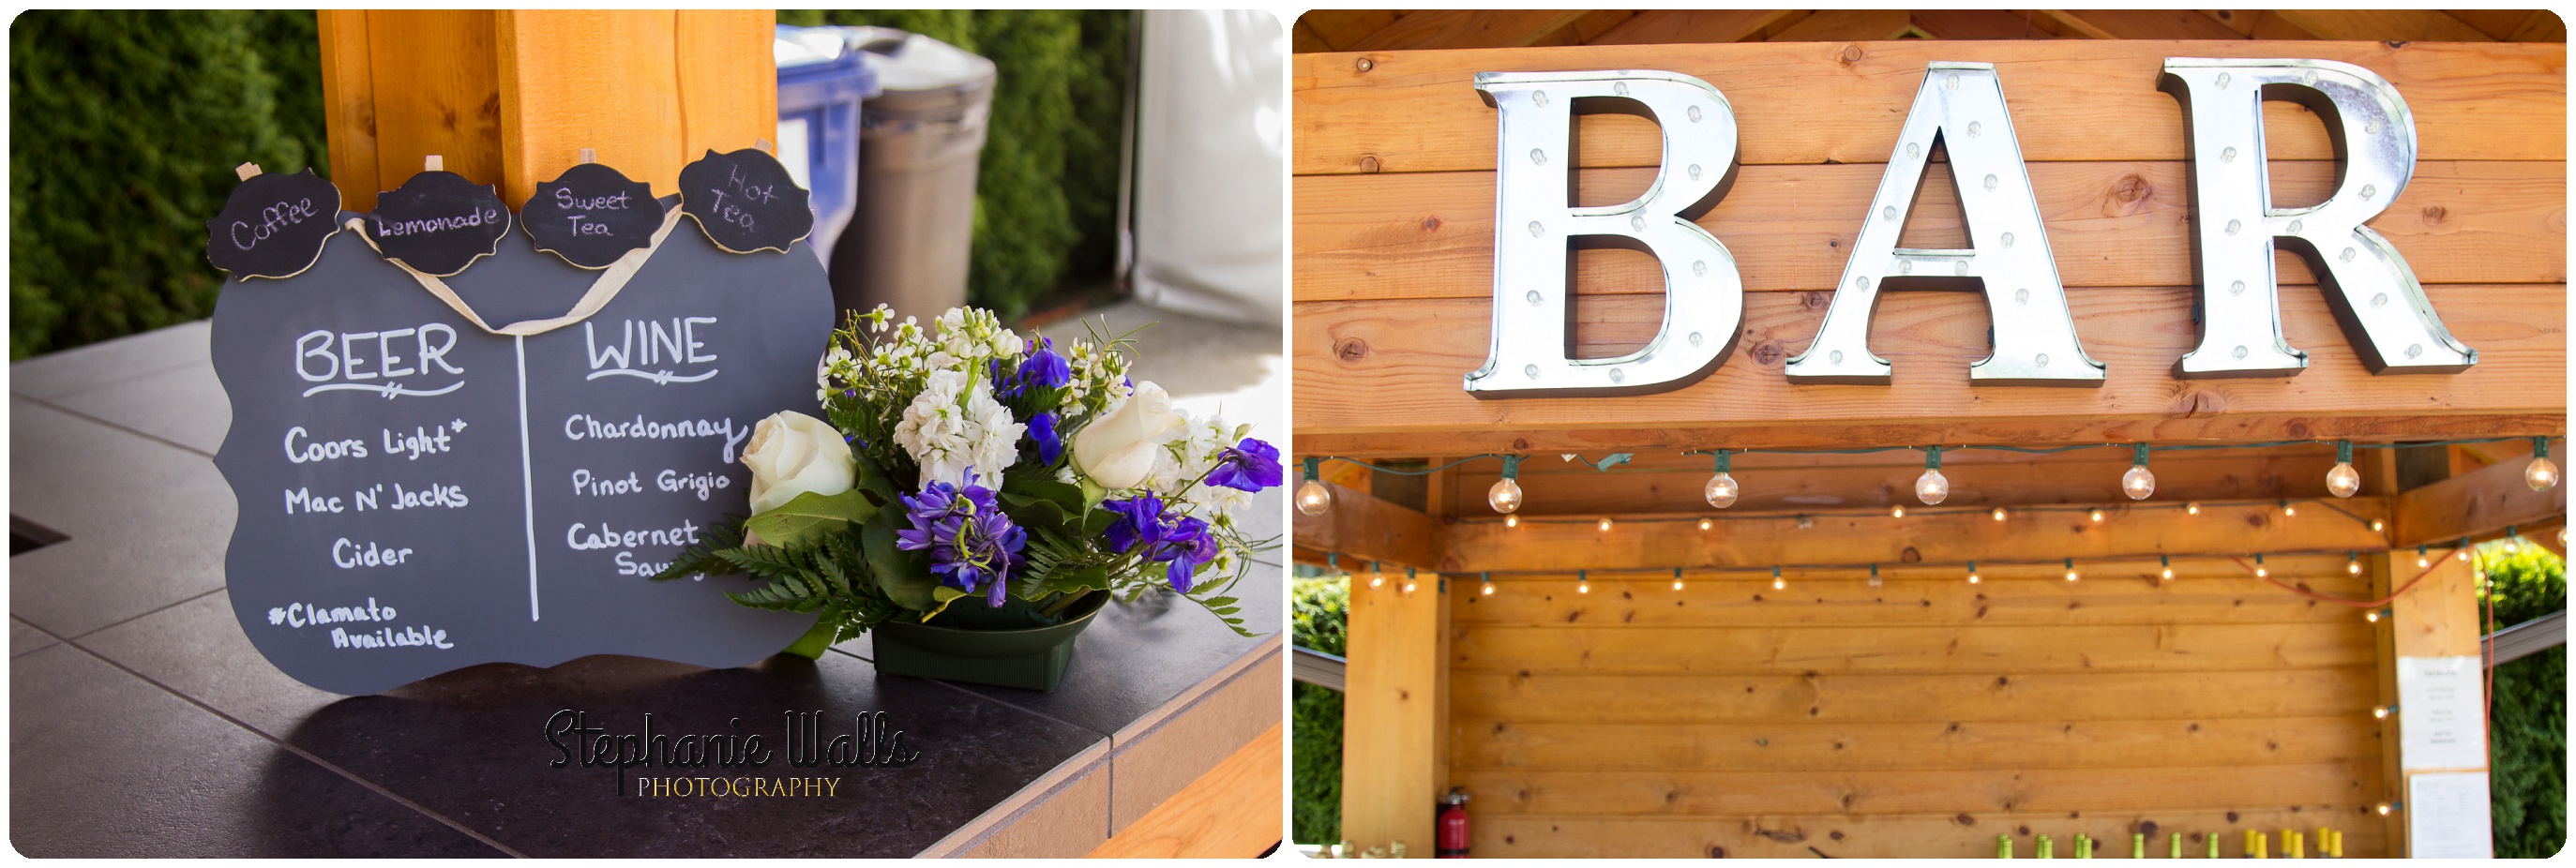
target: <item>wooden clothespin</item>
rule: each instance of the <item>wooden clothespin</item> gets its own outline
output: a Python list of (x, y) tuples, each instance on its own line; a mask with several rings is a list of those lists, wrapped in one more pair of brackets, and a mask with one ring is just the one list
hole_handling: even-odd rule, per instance
[(578, 150), (579, 157), (578, 162), (581, 164), (589, 164), (597, 162), (595, 149), (585, 147)]
[(262, 170), (256, 163), (246, 162), (236, 166), (236, 173), (239, 180), (245, 181), (262, 174)]
[(775, 156), (776, 152), (776, 147), (774, 143), (765, 138), (757, 138), (755, 142), (755, 147), (764, 152)]
[(434, 154), (426, 156), (424, 160), (424, 171), (431, 172), (443, 171), (443, 159), (442, 155)]

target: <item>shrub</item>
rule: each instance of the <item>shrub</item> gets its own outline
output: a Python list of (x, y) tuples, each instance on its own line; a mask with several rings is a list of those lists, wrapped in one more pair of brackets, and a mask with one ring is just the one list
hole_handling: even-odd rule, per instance
[(313, 167), (327, 174), (314, 15), (309, 11), (185, 11), (61, 10), (23, 12), (11, 29), (11, 357), (16, 359), (208, 316), (223, 277), (204, 260), (205, 226), (237, 182), (232, 167), (247, 160), (273, 172)]
[[(2490, 717), (2492, 828), (2496, 856), (2506, 858), (2546, 858), (2556, 854), (2568, 839), (2566, 827), (2566, 648), (2562, 646), (2496, 667), (2493, 673), (2493, 702)], [(2511, 626), (2566, 608), (2566, 588), (2563, 559), (2529, 544), (2510, 556), (2491, 546), (2480, 553), (2479, 563), (2489, 579), (2497, 627)]]
[[(1315, 685), (1295, 683), (1292, 702), (1293, 842), (1331, 844), (1342, 839), (1339, 826), (1343, 721), (1343, 693)], [(1346, 656), (1348, 585), (1347, 577), (1298, 579), (1293, 586), (1294, 618), (1292, 640), (1295, 645), (1339, 656)]]

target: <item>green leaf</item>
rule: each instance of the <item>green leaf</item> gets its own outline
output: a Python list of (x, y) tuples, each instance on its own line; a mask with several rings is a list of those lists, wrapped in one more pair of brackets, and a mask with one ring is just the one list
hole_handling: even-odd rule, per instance
[(922, 615), (920, 620), (925, 621), (939, 614), (954, 600), (969, 596), (969, 592), (941, 584), (935, 584), (931, 592), (935, 604)]
[(775, 508), (751, 517), (745, 526), (770, 546), (793, 547), (822, 533), (838, 531), (850, 525), (867, 522), (876, 516), (879, 507), (868, 501), (861, 489), (854, 488), (834, 495), (806, 492)]
[(1072, 483), (1059, 482), (1040, 476), (1036, 472), (1020, 475), (1005, 472), (1004, 493), (1044, 499), (1056, 503), (1067, 514), (1078, 512), (1083, 507), (1085, 494), (1082, 486)]
[(865, 454), (854, 452), (853, 456), (856, 470), (854, 488), (869, 492), (873, 503), (879, 507), (898, 502), (902, 487), (895, 484), (885, 471)]
[(1108, 590), (1111, 585), (1111, 577), (1105, 568), (1097, 566), (1087, 566), (1051, 571), (1039, 585), (1044, 590), (1057, 593), (1076, 594), (1091, 590)]
[(811, 659), (819, 659), (837, 637), (839, 626), (837, 617), (827, 613), (818, 619), (816, 625), (782, 652)]
[(937, 604), (933, 593), (940, 585), (927, 569), (919, 567), (919, 560), (897, 547), (896, 530), (885, 522), (873, 522), (863, 525), (862, 536), (865, 560), (879, 587), (890, 600), (903, 608), (916, 611), (935, 611)]

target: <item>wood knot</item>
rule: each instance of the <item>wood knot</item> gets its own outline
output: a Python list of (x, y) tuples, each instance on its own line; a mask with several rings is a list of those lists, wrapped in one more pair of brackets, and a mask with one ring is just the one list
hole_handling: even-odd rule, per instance
[(1951, 819), (1954, 824), (1966, 827), (1973, 827), (1978, 823), (1973, 816), (1962, 812)]
[(1832, 297), (1832, 291), (1809, 291), (1801, 293), (1801, 307), (1807, 310), (1814, 311), (1827, 309), (1831, 305)]
[(1525, 438), (1515, 438), (1512, 442), (1512, 447), (1515, 452), (1526, 452), (1530, 451), (1530, 442)]
[(1363, 340), (1356, 338), (1345, 338), (1337, 343), (1335, 347), (1335, 353), (1340, 360), (1345, 363), (1355, 363), (1367, 355), (1369, 351), (1368, 345)]
[(1722, 846), (1713, 845), (1709, 847), (1709, 858), (1715, 858), (1719, 859), (1728, 858), (1728, 851)]
[(1794, 829), (1787, 830), (1758, 830), (1757, 835), (1781, 843), (1798, 843), (1806, 840), (1802, 831)]
[(1425, 232), (1436, 232), (1445, 222), (1436, 216), (1428, 216), (1422, 220), (1420, 227)]
[(1908, 546), (1900, 554), (1900, 560), (1905, 563), (1918, 563), (1922, 561), (1922, 556), (1916, 547)]
[(1847, 44), (1838, 55), (1838, 60), (1843, 64), (1847, 65), (1856, 64), (1865, 57), (1865, 53), (1861, 47), (1855, 44)]
[(1768, 367), (1780, 363), (1785, 356), (1785, 348), (1776, 341), (1767, 339), (1758, 342), (1751, 347), (1748, 352), (1757, 365)]
[(2250, 528), (2260, 529), (2268, 525), (2268, 520), (2262, 512), (2249, 512), (2244, 515), (2244, 521)]
[(2232, 824), (2239, 821), (2239, 815), (2233, 811), (2228, 811), (2225, 816), (2227, 821)]
[(2009, 686), (2009, 681), (2008, 676), (1999, 676), (1995, 682), (1997, 687), (2004, 687)]
[(2140, 203), (2150, 198), (2154, 191), (2153, 184), (2136, 173), (2128, 173), (2114, 181), (2109, 190), (2107, 216), (2136, 212)]
[(2137, 830), (2151, 840), (2157, 837), (2160, 828), (2159, 824), (2152, 820), (2143, 820), (2138, 825)]
[(1837, 830), (1829, 832), (1829, 838), (1836, 841), (1840, 841), (1844, 839), (1844, 833)]
[(2421, 210), (2423, 222), (2427, 225), (2437, 225), (2447, 221), (2447, 209), (2440, 205), (2428, 205)]
[(2226, 408), (2226, 401), (2221, 393), (2191, 388), (2178, 397), (2176, 409), (2181, 415), (2194, 416), (2213, 415), (2224, 412)]
[(1379, 158), (1374, 155), (1363, 155), (1358, 162), (1359, 172), (1366, 174), (1379, 173), (1381, 166)]

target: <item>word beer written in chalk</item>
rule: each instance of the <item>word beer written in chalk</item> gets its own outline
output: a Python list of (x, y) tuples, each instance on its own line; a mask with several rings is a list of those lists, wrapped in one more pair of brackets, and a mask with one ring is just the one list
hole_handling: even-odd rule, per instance
[[(1493, 313), (1489, 358), (1463, 382), (1479, 398), (1633, 394), (1681, 388), (1718, 368), (1742, 332), (1742, 279), (1727, 248), (1693, 220), (1715, 205), (1735, 167), (1738, 126), (1726, 96), (1703, 80), (1674, 72), (1477, 73), (1474, 85), (1499, 122)], [(2181, 102), (2186, 120), (2199, 292), (2199, 343), (2175, 367), (2178, 378), (2291, 376), (2308, 362), (2283, 336), (2273, 255), (2276, 248), (2305, 257), (2362, 361), (2374, 373), (2458, 373), (2477, 363), (2477, 353), (2449, 334), (2399, 251), (2365, 223), (2393, 203), (2411, 178), (2417, 147), (2412, 117), (2393, 85), (2364, 67), (2324, 60), (2167, 58), (2157, 87)], [(1893, 367), (1869, 349), (1869, 325), (1880, 293), (1901, 288), (1981, 291), (1993, 316), (1992, 355), (1969, 366), (1972, 384), (2100, 386), (2109, 368), (2086, 353), (2076, 331), (1994, 64), (1935, 62), (1928, 65), (1813, 344), (1784, 367), (1792, 383), (1887, 384)], [(1658, 258), (1667, 277), (1667, 306), (1658, 334), (1639, 351), (1615, 358), (1570, 358), (1566, 334), (1573, 300), (1567, 267), (1574, 238), (1640, 248)], [(1577, 103), (1645, 111), (1660, 126), (1665, 163), (1639, 199), (1607, 208), (1567, 204)], [(2328, 126), (2341, 169), (2334, 194), (2314, 206), (2275, 209), (2270, 200), (2261, 108), (2267, 98), (2310, 105)], [(1897, 241), (1937, 147), (1945, 149), (1972, 245), (1961, 249), (1904, 249)]]

